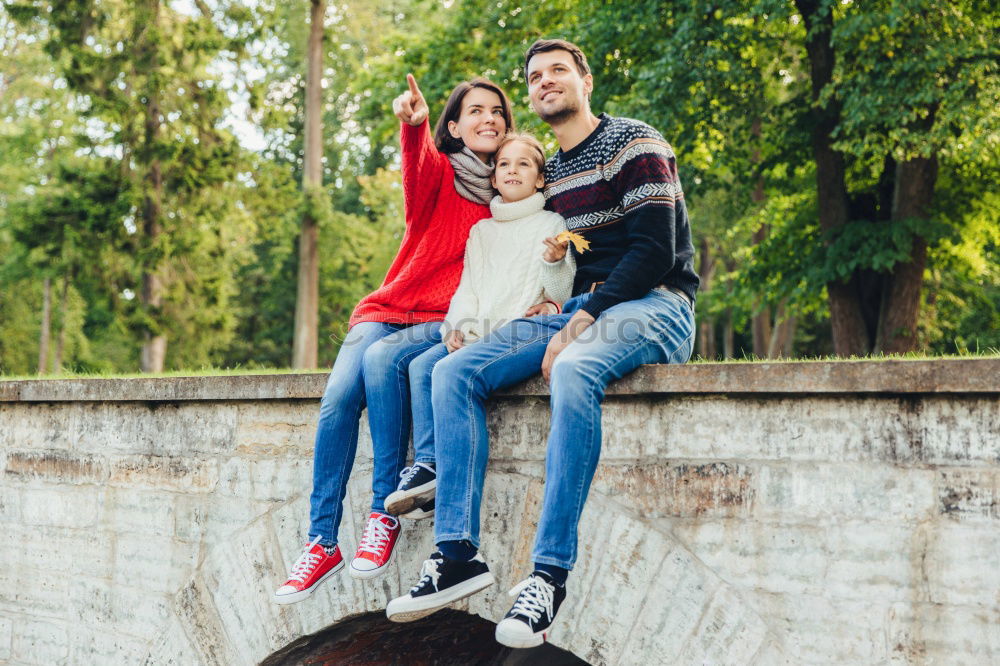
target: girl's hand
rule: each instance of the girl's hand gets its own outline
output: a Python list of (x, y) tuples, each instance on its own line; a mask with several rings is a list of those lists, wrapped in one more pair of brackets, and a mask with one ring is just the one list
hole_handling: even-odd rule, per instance
[(451, 330), (445, 338), (444, 342), (449, 353), (456, 351), (464, 346), (464, 336), (462, 332), (458, 330)]
[(557, 307), (551, 302), (547, 301), (543, 301), (530, 307), (526, 312), (524, 316), (526, 317), (530, 317), (543, 314), (556, 314), (558, 311)]
[(546, 248), (543, 254), (543, 259), (547, 262), (552, 263), (560, 261), (565, 257), (568, 248), (569, 240), (560, 242), (554, 237), (544, 238), (544, 242)]
[(401, 121), (415, 127), (423, 123), (428, 118), (428, 108), (425, 100), (412, 74), (407, 74), (407, 80), (409, 89), (394, 100), (392, 105), (394, 114)]

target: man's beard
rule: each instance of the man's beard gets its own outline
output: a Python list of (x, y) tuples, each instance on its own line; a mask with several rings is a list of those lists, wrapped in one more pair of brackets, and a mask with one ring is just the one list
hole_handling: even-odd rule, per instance
[(575, 115), (580, 111), (580, 105), (572, 101), (567, 101), (563, 107), (548, 113), (536, 109), (536, 112), (543, 121), (550, 125), (558, 125), (564, 123)]

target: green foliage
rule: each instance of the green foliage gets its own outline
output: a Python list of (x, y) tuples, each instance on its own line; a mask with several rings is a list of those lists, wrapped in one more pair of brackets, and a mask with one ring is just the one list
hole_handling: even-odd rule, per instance
[[(919, 336), (925, 349), (945, 354), (999, 347), (1000, 221), (1000, 86), (996, 11), (984, 1), (879, 0), (834, 4), (835, 72), (819, 103), (840, 109), (834, 144), (846, 163), (850, 223), (828, 234), (819, 229), (812, 136), (814, 109), (804, 20), (787, 0), (697, 3), (560, 0), (529, 6), (509, 0), (349, 0), (329, 6), (325, 32), (323, 185), (304, 192), (301, 187), (308, 3), (200, 3), (16, 0), (0, 8), (0, 372), (25, 374), (36, 371), (43, 281), (52, 279), (52, 345), (63, 330), (65, 367), (92, 372), (135, 370), (144, 334), (161, 333), (169, 337), (167, 367), (280, 367), (289, 364), (295, 303), (298, 228), (305, 211), (320, 223), (321, 364), (331, 364), (355, 303), (380, 284), (405, 231), (398, 168), (398, 124), (389, 107), (412, 71), (431, 105), (432, 123), (456, 82), (483, 74), (508, 90), (519, 129), (535, 132), (551, 152), (557, 148), (550, 130), (529, 108), (522, 69), (525, 48), (538, 37), (565, 37), (583, 46), (595, 76), (593, 110), (639, 118), (661, 131), (676, 151), (699, 252), (710, 251), (716, 269), (710, 288), (699, 294), (699, 321), (734, 322), (737, 345), (747, 342), (750, 319), (767, 308), (799, 319), (795, 350), (806, 355), (830, 353), (825, 285), (861, 275), (889, 276), (921, 237), (930, 245)], [(915, 155), (936, 155), (939, 168), (929, 219), (901, 219), (890, 211), (896, 164)], [(141, 276), (153, 271), (165, 282), (162, 307), (144, 305)], [(240, 145), (231, 128), (241, 123), (259, 133), (265, 145), (258, 153)], [(153, 237), (142, 223), (146, 198), (161, 202), (160, 235)], [(155, 99), (162, 114), (160, 131), (148, 129), (147, 105)], [(163, 194), (157, 194), (150, 177), (154, 162), (162, 169)]]

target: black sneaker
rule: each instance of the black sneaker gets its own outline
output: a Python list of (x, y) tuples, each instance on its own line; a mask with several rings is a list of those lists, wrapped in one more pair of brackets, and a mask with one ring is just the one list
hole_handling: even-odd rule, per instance
[(420, 580), (407, 594), (390, 601), (386, 608), (386, 615), (391, 622), (408, 622), (420, 619), (450, 604), (472, 595), (493, 584), (494, 580), (485, 562), (479, 554), (469, 561), (449, 560), (438, 551), (422, 564)]
[(435, 511), (435, 499), (433, 498), (418, 506), (409, 512), (401, 515), (400, 517), (415, 520), (427, 519), (433, 516)]
[(404, 468), (400, 474), (401, 480), (396, 491), (388, 495), (385, 501), (385, 507), (388, 514), (396, 516), (408, 513), (434, 497), (436, 488), (436, 472), (433, 464), (417, 462), (411, 466)]
[(566, 595), (565, 585), (556, 585), (546, 573), (537, 571), (513, 588), (509, 594), (518, 596), (513, 606), (496, 628), (495, 637), (498, 642), (511, 648), (529, 648), (541, 645), (547, 638), (550, 627)]

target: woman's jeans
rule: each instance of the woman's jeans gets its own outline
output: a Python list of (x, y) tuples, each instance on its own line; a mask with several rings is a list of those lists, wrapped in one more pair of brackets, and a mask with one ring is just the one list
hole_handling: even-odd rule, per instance
[[(532, 557), (534, 562), (572, 569), (577, 556), (577, 527), (601, 451), (601, 404), (607, 384), (646, 363), (683, 363), (692, 355), (694, 320), (692, 307), (682, 296), (658, 287), (640, 299), (625, 302), (608, 309), (580, 336), (557, 356), (551, 372), (551, 425), (547, 446), (544, 498)], [(590, 296), (586, 294), (569, 299), (563, 313), (516, 320), (438, 362), (433, 372), (432, 390), (437, 476), (435, 542), (466, 540), (479, 547), (480, 510), (488, 453), (485, 401), (492, 392), (512, 385), (538, 373), (549, 341)]]
[(411, 360), (440, 341), (440, 321), (410, 326), (362, 321), (351, 328), (337, 356), (322, 399), (314, 451), (313, 486), (310, 502), (310, 542), (318, 536), (325, 547), (337, 543), (347, 485), (356, 454), (361, 411), (367, 406), (374, 455), (372, 511), (384, 512), (384, 498), (396, 488), (399, 473), (405, 464), (411, 420), (408, 367)]

